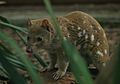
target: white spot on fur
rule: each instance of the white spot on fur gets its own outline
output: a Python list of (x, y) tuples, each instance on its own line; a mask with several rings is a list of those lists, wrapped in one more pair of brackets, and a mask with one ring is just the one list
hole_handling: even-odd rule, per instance
[(101, 28), (102, 27), (98, 26), (98, 29), (101, 30)]
[(83, 34), (87, 33), (85, 32), (87, 31), (83, 30)]
[(96, 34), (97, 32), (97, 30), (93, 30), (95, 31)]
[(90, 25), (90, 29), (91, 28), (94, 26)]
[(94, 41), (94, 35), (92, 33), (91, 37), (91, 41)]
[(74, 26), (70, 26), (73, 28), (74, 28)]
[(82, 28), (78, 27), (78, 31), (79, 30)]
[(78, 37), (81, 37), (82, 36), (82, 32), (79, 32), (78, 35)]
[(86, 21), (84, 19), (83, 24), (86, 24)]
[(106, 63), (103, 63), (104, 68), (106, 65)]
[(58, 68), (59, 67), (58, 64), (55, 64), (55, 68)]
[(106, 34), (104, 32), (104, 37), (106, 37)]
[(99, 51), (96, 52), (96, 53), (101, 56), (103, 56), (103, 53)]
[(85, 39), (88, 39), (88, 35), (85, 35)]
[(70, 35), (70, 34), (68, 34), (67, 36), (69, 39)]
[(104, 53), (107, 54), (107, 50), (105, 48)]
[(100, 42), (97, 42), (97, 46), (101, 45), (100, 44)]

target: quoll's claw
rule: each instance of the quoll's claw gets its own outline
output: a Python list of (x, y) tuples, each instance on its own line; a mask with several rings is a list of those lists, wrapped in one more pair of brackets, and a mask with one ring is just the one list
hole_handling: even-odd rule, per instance
[(63, 77), (65, 74), (65, 73), (66, 72), (59, 70), (55, 72), (51, 75), (53, 76), (54, 80), (58, 80), (58, 79)]

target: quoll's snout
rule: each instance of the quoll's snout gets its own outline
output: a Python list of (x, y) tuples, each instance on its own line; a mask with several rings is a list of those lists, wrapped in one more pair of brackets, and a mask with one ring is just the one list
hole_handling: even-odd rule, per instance
[(30, 46), (26, 46), (26, 52), (28, 53), (32, 53), (32, 48)]

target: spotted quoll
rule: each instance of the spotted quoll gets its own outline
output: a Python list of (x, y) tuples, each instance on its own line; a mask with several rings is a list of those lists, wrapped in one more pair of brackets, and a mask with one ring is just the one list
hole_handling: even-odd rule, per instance
[[(109, 59), (109, 48), (108, 43), (105, 32), (104, 31), (100, 24), (92, 17), (89, 15), (83, 12), (79, 11), (74, 11), (76, 12), (72, 12), (64, 16), (59, 16), (56, 18), (60, 26), (60, 30), (62, 31), (62, 36), (65, 37), (73, 43), (76, 47), (80, 53), (86, 61), (89, 64), (93, 63), (97, 68), (99, 70), (100, 70), (105, 66)], [(41, 55), (42, 55), (41, 50), (41, 49), (47, 52), (51, 58), (51, 62), (48, 68), (48, 70), (54, 69), (56, 64), (58, 69), (53, 75), (53, 78), (56, 80), (64, 76), (68, 67), (69, 63), (69, 61), (66, 57), (65, 55), (58, 39), (56, 36), (56, 32), (54, 27), (53, 26), (52, 21), (48, 18), (43, 18), (45, 19), (41, 19), (29, 20), (28, 23), (29, 32), (28, 37), (28, 48), (30, 48), (35, 52)]]

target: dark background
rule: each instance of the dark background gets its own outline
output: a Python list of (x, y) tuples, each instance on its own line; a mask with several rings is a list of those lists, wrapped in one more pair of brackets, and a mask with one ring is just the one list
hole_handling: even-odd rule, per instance
[[(61, 5), (66, 4), (64, 5), (69, 4), (91, 4), (89, 3), (96, 4), (101, 4), (112, 3), (116, 3), (116, 4), (120, 3), (120, 0), (51, 0), (52, 4), (60, 5), (63, 4)], [(43, 5), (43, 0), (0, 0), (0, 2), (3, 1), (1, 2), (5, 2), (6, 5)]]

